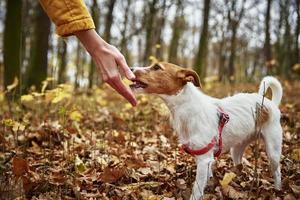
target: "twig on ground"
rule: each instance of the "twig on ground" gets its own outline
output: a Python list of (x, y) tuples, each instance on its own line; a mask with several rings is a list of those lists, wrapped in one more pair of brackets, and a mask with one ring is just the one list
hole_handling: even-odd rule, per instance
[(259, 185), (259, 180), (258, 165), (258, 161), (260, 157), (259, 144), (261, 137), (261, 132), (262, 126), (261, 128), (262, 123), (261, 122), (262, 117), (262, 112), (264, 108), (265, 90), (265, 84), (264, 82), (264, 87), (262, 100), (261, 104), (257, 103), (255, 108), (255, 112), (254, 113), (252, 109), (252, 114), (255, 121), (255, 134), (254, 153), (254, 159), (255, 157), (254, 164), (254, 178), (251, 187), (250, 191), (253, 191), (253, 189), (256, 189), (256, 195), (258, 198), (259, 193), (259, 189), (258, 191)]

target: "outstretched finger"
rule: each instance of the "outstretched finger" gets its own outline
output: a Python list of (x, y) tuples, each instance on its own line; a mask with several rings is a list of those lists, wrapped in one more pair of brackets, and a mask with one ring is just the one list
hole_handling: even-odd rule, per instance
[(129, 88), (125, 86), (123, 82), (121, 81), (120, 77), (113, 79), (109, 81), (107, 81), (108, 84), (118, 92), (134, 106), (138, 105), (137, 104), (137, 101), (133, 93)]

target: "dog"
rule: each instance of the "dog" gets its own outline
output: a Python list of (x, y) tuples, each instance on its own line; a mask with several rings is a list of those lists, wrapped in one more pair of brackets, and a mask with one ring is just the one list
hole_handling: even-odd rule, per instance
[[(281, 186), (281, 178), (280, 163), (282, 139), (282, 128), (280, 122), (280, 111), (278, 107), (282, 98), (282, 87), (280, 83), (276, 78), (268, 76), (264, 78), (260, 84), (258, 93), (241, 93), (221, 99), (214, 98), (207, 95), (201, 90), (201, 85), (200, 80), (196, 72), (190, 69), (182, 68), (176, 65), (165, 62), (158, 62), (146, 67), (141, 67), (131, 68), (136, 77), (130, 87), (135, 93), (142, 93), (155, 94), (163, 99), (170, 111), (171, 115), (171, 125), (178, 135), (179, 141), (186, 152), (194, 156), (197, 165), (196, 174), (196, 179), (194, 183), (190, 199), (194, 199), (198, 200), (203, 195), (205, 187), (209, 178), (213, 176), (211, 167), (214, 162), (214, 157), (218, 157), (222, 153), (229, 151), (235, 165), (240, 164), (245, 148), (258, 137), (257, 130), (258, 124), (260, 128), (259, 135), (262, 137), (266, 145), (266, 150), (270, 163), (274, 179), (275, 188), (280, 190)], [(264, 93), (270, 87), (272, 91), (272, 100), (264, 97)], [(257, 119), (254, 115), (255, 111), (260, 111), (261, 115)], [(263, 107), (257, 106), (262, 104), (263, 100)]]

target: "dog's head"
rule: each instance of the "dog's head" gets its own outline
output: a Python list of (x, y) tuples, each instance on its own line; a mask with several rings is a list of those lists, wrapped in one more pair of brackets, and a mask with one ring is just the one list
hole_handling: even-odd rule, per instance
[(196, 72), (190, 69), (186, 69), (170, 63), (164, 62), (157, 62), (147, 67), (141, 67), (133, 68), (133, 71), (137, 79), (133, 80), (134, 84), (130, 85), (131, 89), (135, 92), (150, 93), (157, 94), (174, 95), (184, 87), (188, 82), (192, 82), (196, 87), (201, 87), (200, 81), (199, 77)]

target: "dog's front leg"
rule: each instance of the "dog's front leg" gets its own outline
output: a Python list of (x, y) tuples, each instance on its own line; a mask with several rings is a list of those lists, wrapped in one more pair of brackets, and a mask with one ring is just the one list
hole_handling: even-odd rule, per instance
[(205, 155), (198, 156), (195, 158), (197, 166), (196, 177), (193, 187), (192, 193), (190, 197), (190, 200), (199, 200), (200, 198), (203, 194), (207, 181), (212, 175), (212, 169), (211, 169), (213, 162), (214, 164), (214, 159), (212, 153), (208, 153)]

